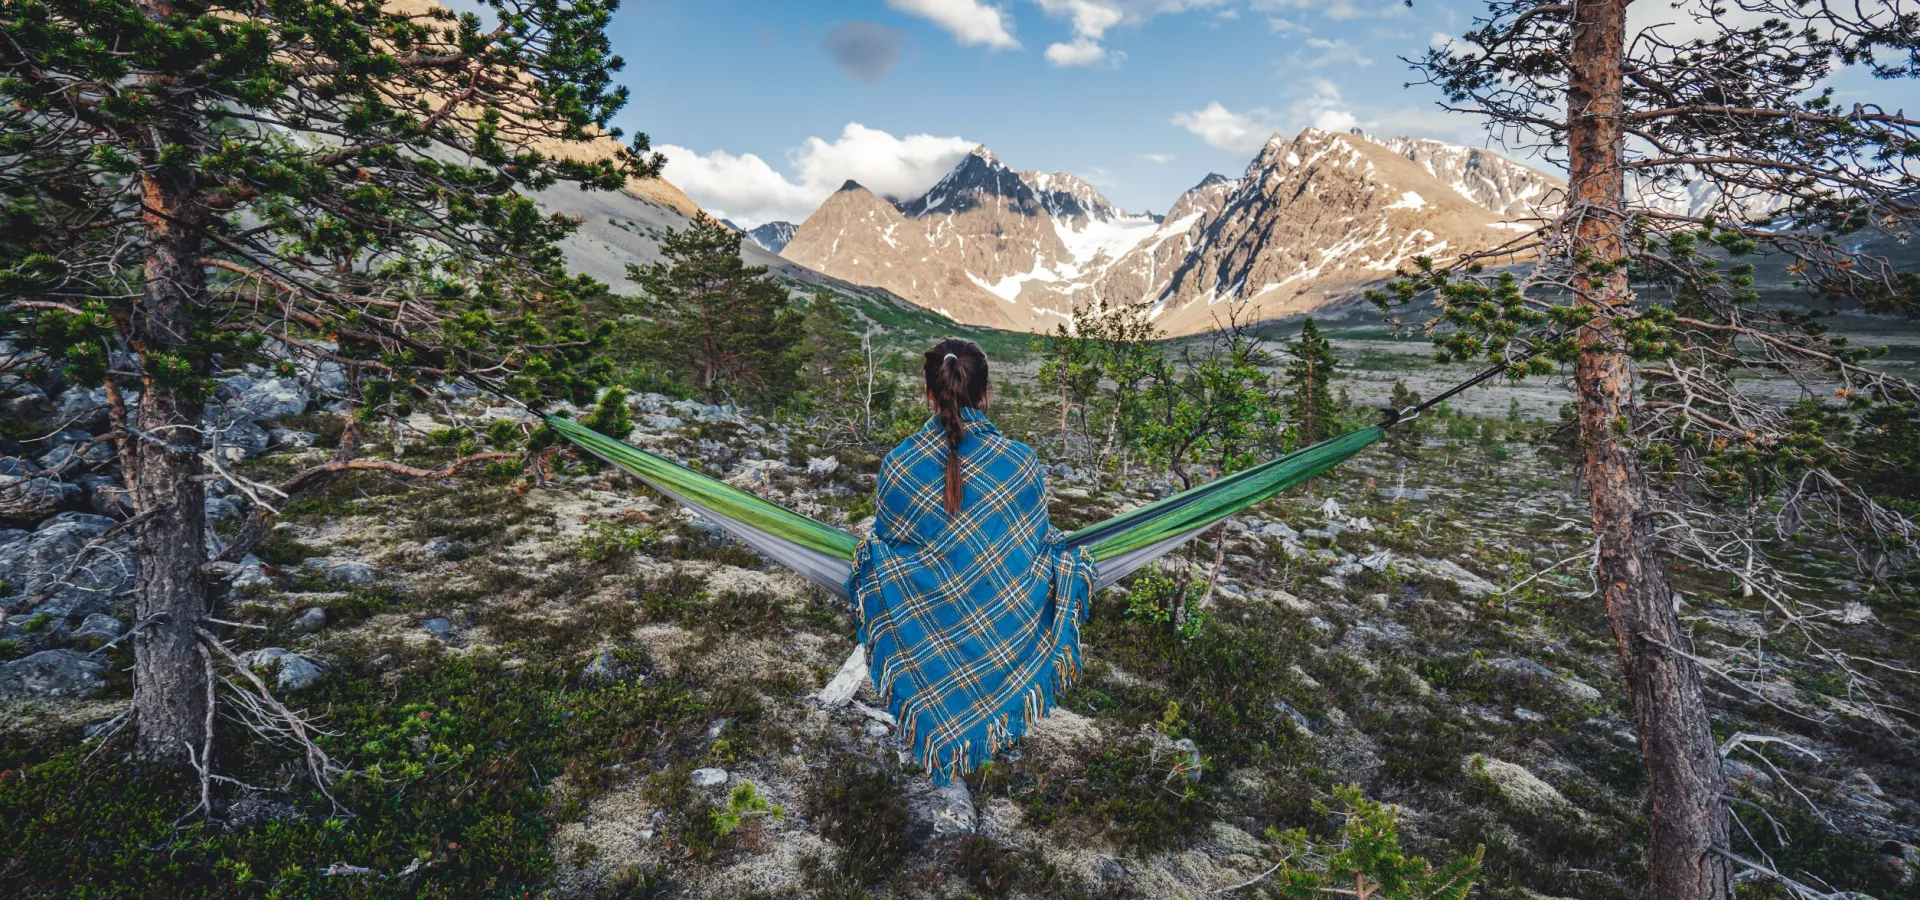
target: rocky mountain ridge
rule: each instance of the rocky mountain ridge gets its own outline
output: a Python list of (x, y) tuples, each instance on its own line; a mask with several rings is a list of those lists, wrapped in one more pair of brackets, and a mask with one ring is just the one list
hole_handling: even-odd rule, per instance
[(909, 199), (881, 198), (851, 181), (799, 226), (783, 258), (848, 282), (880, 287), (965, 324), (1043, 331), (1072, 320), (1076, 307), (1150, 305), (1154, 318), (1171, 334), (1195, 333), (1217, 326), (1219, 302), (1233, 302), (1242, 322), (1310, 311), (1420, 255), (1444, 256), (1498, 247), (1528, 228), (1516, 220), (1552, 213), (1560, 181), (1484, 150), (1404, 137), (1382, 140), (1309, 128), (1290, 141), (1276, 134), (1238, 180), (1212, 174), (1173, 203), (1165, 216), (1127, 213), (1080, 177), (1012, 169), (984, 146), (977, 148), (926, 193)]

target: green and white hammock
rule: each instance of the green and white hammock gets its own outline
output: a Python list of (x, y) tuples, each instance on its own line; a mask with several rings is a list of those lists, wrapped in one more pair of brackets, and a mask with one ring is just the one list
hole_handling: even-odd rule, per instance
[[(576, 445), (639, 479), (721, 528), (737, 539), (844, 599), (858, 538), (838, 528), (801, 515), (750, 493), (562, 418), (548, 416), (545, 424)], [(1323, 473), (1364, 449), (1384, 434), (1384, 426), (1370, 426), (1352, 431), (1070, 533), (1064, 542), (1070, 547), (1086, 547), (1096, 565), (1095, 589), (1105, 587), (1190, 540), (1214, 524)]]

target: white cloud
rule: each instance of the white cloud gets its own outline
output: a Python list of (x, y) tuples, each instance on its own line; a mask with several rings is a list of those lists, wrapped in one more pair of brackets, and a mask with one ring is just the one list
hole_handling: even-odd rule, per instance
[(1048, 62), (1057, 67), (1092, 66), (1109, 60), (1112, 55), (1096, 41), (1084, 38), (1076, 38), (1072, 43), (1054, 43), (1047, 48), (1044, 55)]
[(1012, 33), (1012, 16), (999, 7), (981, 0), (887, 0), (887, 5), (898, 11), (925, 18), (953, 35), (956, 41), (964, 45), (983, 45), (993, 50), (1018, 49), (1021, 45)]
[(847, 180), (854, 180), (878, 194), (900, 197), (916, 196), (932, 186), (977, 144), (967, 139), (920, 134), (902, 137), (850, 122), (833, 141), (813, 136), (787, 154), (792, 176), (782, 173), (755, 154), (734, 155), (719, 149), (704, 155), (683, 147), (661, 146), (669, 161), (664, 176), (712, 213), (748, 227), (770, 221), (783, 220), (799, 223)]
[(1311, 31), (1307, 27), (1291, 20), (1279, 17), (1269, 17), (1268, 22), (1270, 30), (1273, 34), (1281, 34), (1304, 33)]
[(1140, 155), (1140, 159), (1146, 162), (1158, 165), (1163, 165), (1173, 162), (1176, 158), (1174, 154), (1158, 153), (1146, 153)]
[(1404, 13), (1404, 5), (1396, 0), (1383, 3), (1378, 0), (1368, 0), (1364, 6), (1351, 0), (1254, 0), (1250, 8), (1263, 12), (1314, 12), (1326, 18), (1336, 20), (1347, 20), (1376, 17), (1398, 17)]
[(1177, 113), (1170, 122), (1174, 125), (1186, 129), (1213, 147), (1235, 153), (1251, 154), (1261, 148), (1276, 129), (1269, 121), (1262, 121), (1269, 112), (1263, 109), (1254, 110), (1251, 114), (1234, 112), (1217, 101), (1212, 101), (1204, 109)]
[(1113, 3), (1096, 0), (1037, 0), (1039, 5), (1049, 16), (1071, 18), (1075, 36), (1097, 40), (1102, 38), (1107, 30), (1118, 24), (1126, 18), (1127, 13)]
[(1309, 38), (1306, 42), (1308, 48), (1319, 52), (1311, 56), (1297, 52), (1291, 55), (1286, 62), (1291, 67), (1306, 68), (1319, 68), (1338, 63), (1345, 63), (1360, 67), (1370, 66), (1374, 60), (1361, 54), (1358, 48), (1344, 39)]
[(1274, 133), (1289, 133), (1308, 126), (1334, 131), (1345, 131), (1361, 124), (1360, 119), (1348, 108), (1336, 84), (1324, 78), (1309, 78), (1303, 82), (1304, 90), (1296, 92), (1284, 111), (1261, 106), (1237, 113), (1217, 101), (1210, 102), (1203, 110), (1176, 113), (1171, 123), (1191, 132), (1213, 147), (1230, 152), (1250, 155), (1260, 150)]
[(1099, 0), (1035, 0), (1044, 12), (1053, 17), (1070, 19), (1075, 37), (1071, 43), (1052, 43), (1045, 52), (1046, 61), (1057, 67), (1090, 66), (1108, 62), (1116, 63), (1125, 56), (1107, 50), (1100, 43), (1107, 31), (1127, 18), (1127, 13), (1110, 2)]
[(1358, 117), (1349, 110), (1336, 84), (1324, 78), (1312, 78), (1305, 81), (1306, 91), (1294, 99), (1287, 110), (1290, 121), (1303, 122), (1328, 131), (1346, 131), (1360, 124)]

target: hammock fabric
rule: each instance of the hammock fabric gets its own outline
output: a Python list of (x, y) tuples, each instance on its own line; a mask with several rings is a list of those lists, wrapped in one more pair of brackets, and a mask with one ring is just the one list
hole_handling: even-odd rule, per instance
[[(1323, 473), (1366, 448), (1384, 433), (1384, 427), (1369, 425), (1067, 534), (1061, 544), (1068, 549), (1086, 549), (1095, 566), (1094, 587), (1104, 588), (1198, 535), (1209, 527)], [(861, 540), (835, 527), (801, 515), (751, 493), (561, 418), (550, 416), (544, 420), (551, 429), (588, 452), (634, 476), (727, 531), (730, 535), (842, 598), (850, 599), (846, 584)]]

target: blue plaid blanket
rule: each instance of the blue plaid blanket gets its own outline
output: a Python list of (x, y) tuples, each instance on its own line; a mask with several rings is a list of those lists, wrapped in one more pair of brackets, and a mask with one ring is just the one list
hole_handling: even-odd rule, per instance
[(848, 586), (857, 611), (874, 684), (922, 766), (940, 781), (971, 771), (1016, 740), (1053, 707), (1055, 695), (1078, 675), (1080, 634), (1093, 587), (1094, 567), (1085, 552), (1062, 547), (1063, 534), (1049, 524), (1041, 469), (1031, 448), (1003, 436), (978, 409), (966, 409), (961, 453), (964, 489), (961, 513), (949, 520), (943, 501), (946, 443), (938, 418), (891, 451), (881, 465), (877, 488), (878, 513), (874, 532), (858, 548)]

